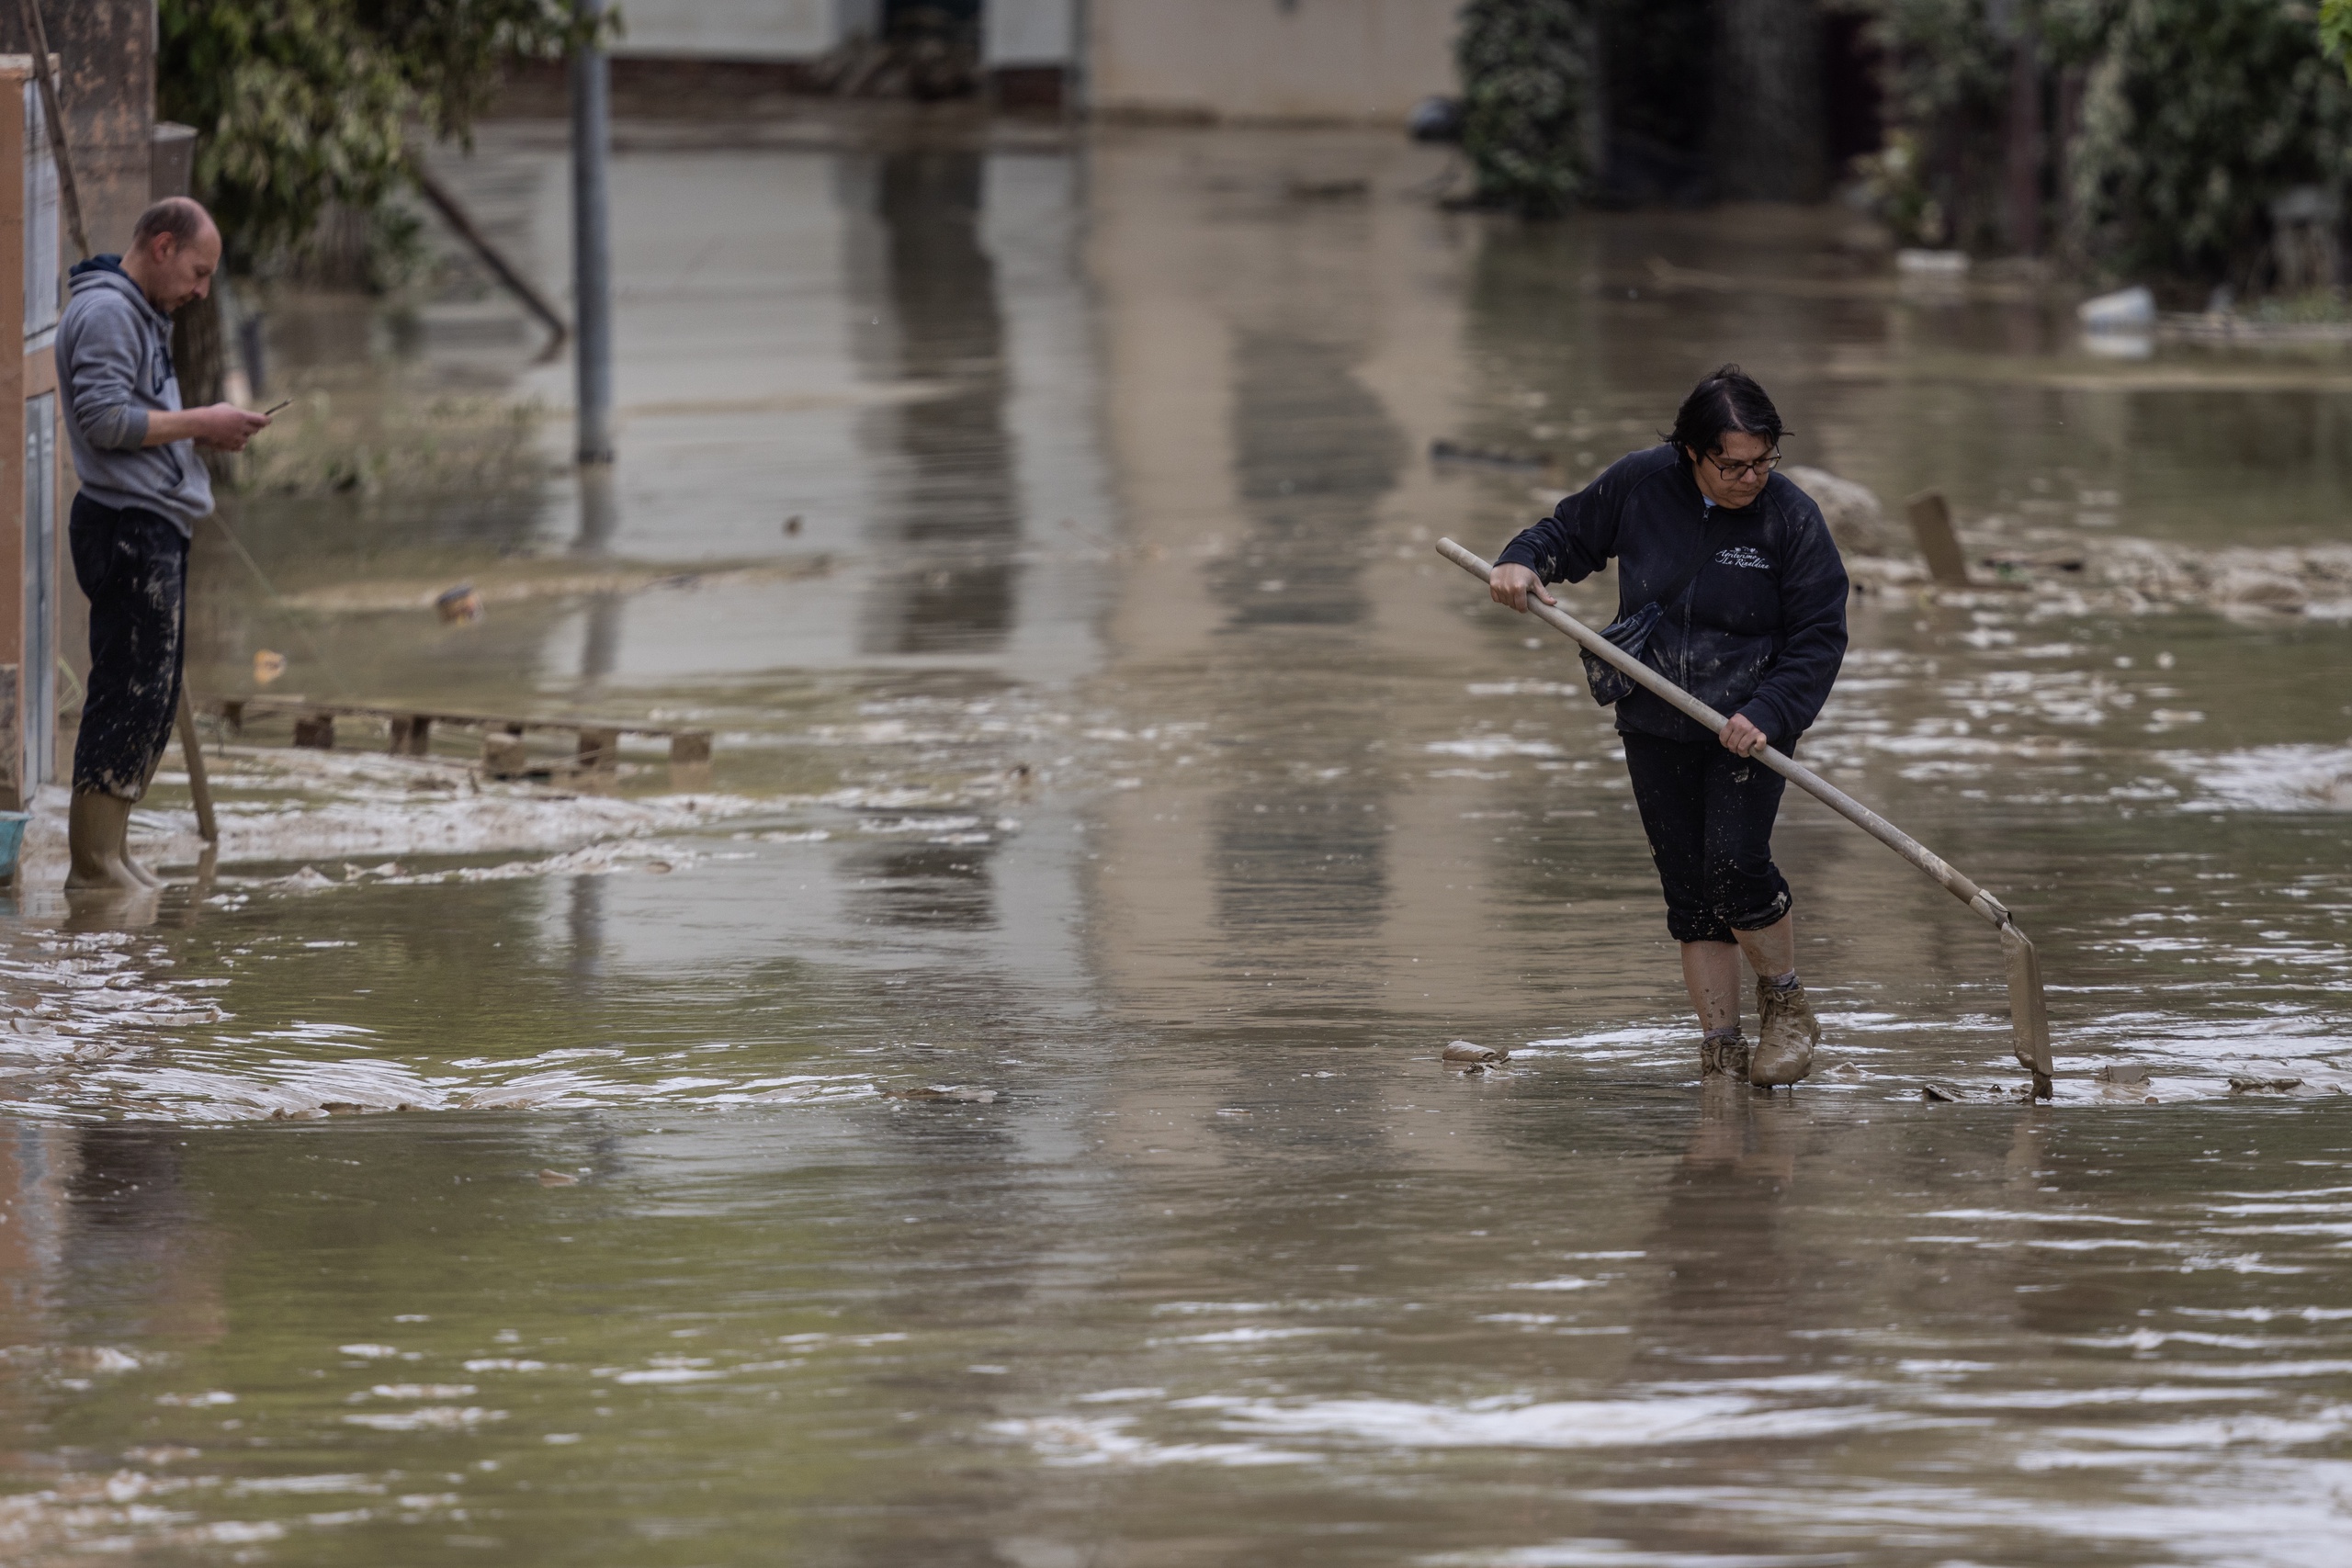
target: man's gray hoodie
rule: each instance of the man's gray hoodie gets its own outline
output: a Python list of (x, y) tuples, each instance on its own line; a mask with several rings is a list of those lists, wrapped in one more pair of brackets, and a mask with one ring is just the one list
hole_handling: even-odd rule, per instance
[(56, 340), (56, 362), (72, 453), (82, 491), (95, 502), (111, 508), (138, 508), (159, 513), (188, 535), (195, 521), (214, 510), (209, 474), (191, 440), (146, 446), (150, 412), (182, 409), (179, 388), (170, 352), (172, 322), (120, 267), (118, 255), (100, 255), (76, 265), (70, 273), (71, 298), (60, 320)]

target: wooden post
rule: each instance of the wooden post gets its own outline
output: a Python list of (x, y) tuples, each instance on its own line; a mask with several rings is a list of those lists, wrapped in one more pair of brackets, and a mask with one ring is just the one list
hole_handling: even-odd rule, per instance
[(700, 730), (683, 730), (673, 733), (669, 761), (673, 764), (709, 763), (712, 754), (712, 738), (710, 732)]
[(507, 780), (523, 777), (528, 772), (529, 762), (525, 743), (519, 735), (490, 732), (483, 739), (482, 766), (485, 773), (492, 779)]
[(334, 744), (335, 719), (331, 712), (317, 712), (298, 716), (295, 723), (293, 743), (296, 747), (332, 750)]
[(394, 716), (390, 721), (390, 737), (389, 750), (391, 754), (422, 757), (429, 754), (432, 720), (429, 716), (420, 715)]
[(582, 769), (602, 772), (617, 768), (620, 731), (613, 728), (582, 728), (578, 732), (577, 762)]
[(1947, 504), (1939, 491), (1928, 491), (1913, 497), (1907, 505), (1908, 515), (1917, 546), (1928, 565), (1931, 579), (1938, 586), (1965, 588), (1972, 586), (1965, 558), (1954, 532)]

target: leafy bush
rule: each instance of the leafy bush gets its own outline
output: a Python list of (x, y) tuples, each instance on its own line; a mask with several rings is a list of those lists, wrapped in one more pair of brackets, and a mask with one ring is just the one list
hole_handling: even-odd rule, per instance
[(1869, 183), (1884, 216), (1905, 243), (1982, 249), (1998, 242), (2003, 158), (2001, 132), (2008, 89), (2010, 47), (1995, 32), (1983, 0), (1876, 0), (1875, 37), (1888, 61), (1885, 110), (1895, 128), (1885, 147), (1859, 171)]
[(161, 0), (158, 10), (158, 92), (161, 113), (198, 130), (196, 192), (214, 212), (239, 270), (304, 244), (329, 203), (372, 211), (404, 178), (407, 134), (415, 120), (440, 137), (462, 137), (494, 89), (499, 61), (512, 53), (558, 53), (584, 35), (569, 0)]
[[(2299, 186), (2317, 186), (2335, 199), (2352, 175), (2352, 87), (2328, 60), (2352, 53), (2352, 0), (2324, 0), (2315, 38), (2312, 9), (2290, 0), (1871, 0), (1887, 63), (1888, 109), (1898, 133), (1870, 175), (1882, 209), (1907, 240), (1984, 250), (1999, 244), (2007, 110), (2015, 39), (2028, 40), (2042, 68), (2046, 107), (2055, 111), (2066, 81), (2081, 84), (2071, 142), (2044, 149), (2064, 242), (2077, 261), (2114, 275), (2260, 285), (2270, 274), (2271, 202)], [(2060, 116), (2045, 115), (2054, 144)]]
[(1595, 177), (1589, 147), (1588, 118), (1594, 107), (1593, 33), (1590, 17), (1577, 0), (1469, 0), (1461, 12), (1456, 51), (1464, 95), (1464, 146), (1476, 171), (1478, 200), (1535, 216), (1564, 212), (1590, 189)]
[(2316, 47), (2310, 10), (2267, 0), (2075, 0), (2073, 9), (2090, 67), (2079, 133), (2067, 159), (2075, 241), (2088, 256), (2118, 272), (2254, 282), (2270, 237), (2268, 204), (2295, 186), (2314, 186), (2339, 194), (2352, 172), (2352, 87)]

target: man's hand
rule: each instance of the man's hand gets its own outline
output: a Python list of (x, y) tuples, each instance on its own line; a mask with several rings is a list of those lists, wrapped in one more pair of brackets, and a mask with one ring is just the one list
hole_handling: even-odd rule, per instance
[(253, 434), (269, 426), (273, 420), (267, 414), (248, 411), (226, 401), (201, 408), (179, 411), (153, 411), (149, 413), (145, 446), (158, 446), (192, 438), (204, 447), (232, 452), (242, 451)]
[(1754, 757), (1769, 747), (1769, 737), (1741, 715), (1733, 715), (1720, 732), (1721, 744), (1726, 749), (1740, 756)]
[(253, 434), (272, 423), (270, 415), (246, 410), (224, 401), (193, 412), (206, 423), (196, 432), (199, 446), (232, 452), (242, 451)]
[(1492, 569), (1489, 581), (1490, 598), (1522, 614), (1527, 612), (1530, 594), (1545, 604), (1556, 604), (1557, 601), (1544, 590), (1538, 575), (1529, 568), (1516, 564), (1502, 564)]

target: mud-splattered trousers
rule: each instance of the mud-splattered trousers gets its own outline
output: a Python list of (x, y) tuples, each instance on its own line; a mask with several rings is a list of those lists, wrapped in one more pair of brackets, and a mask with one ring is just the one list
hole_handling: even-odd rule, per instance
[(78, 494), (72, 509), (69, 538), (75, 575), (90, 604), (91, 667), (75, 749), (73, 788), (135, 801), (141, 797), (173, 734), (184, 668), (187, 536), (162, 514), (137, 508), (112, 509)]
[(1789, 886), (1770, 858), (1770, 836), (1786, 780), (1758, 761), (1736, 756), (1713, 738), (1687, 743), (1625, 730), (1621, 733), (1634, 795), (1667, 899), (1668, 931), (1679, 942), (1732, 942), (1736, 931), (1767, 928), (1789, 913), (1792, 902)]

